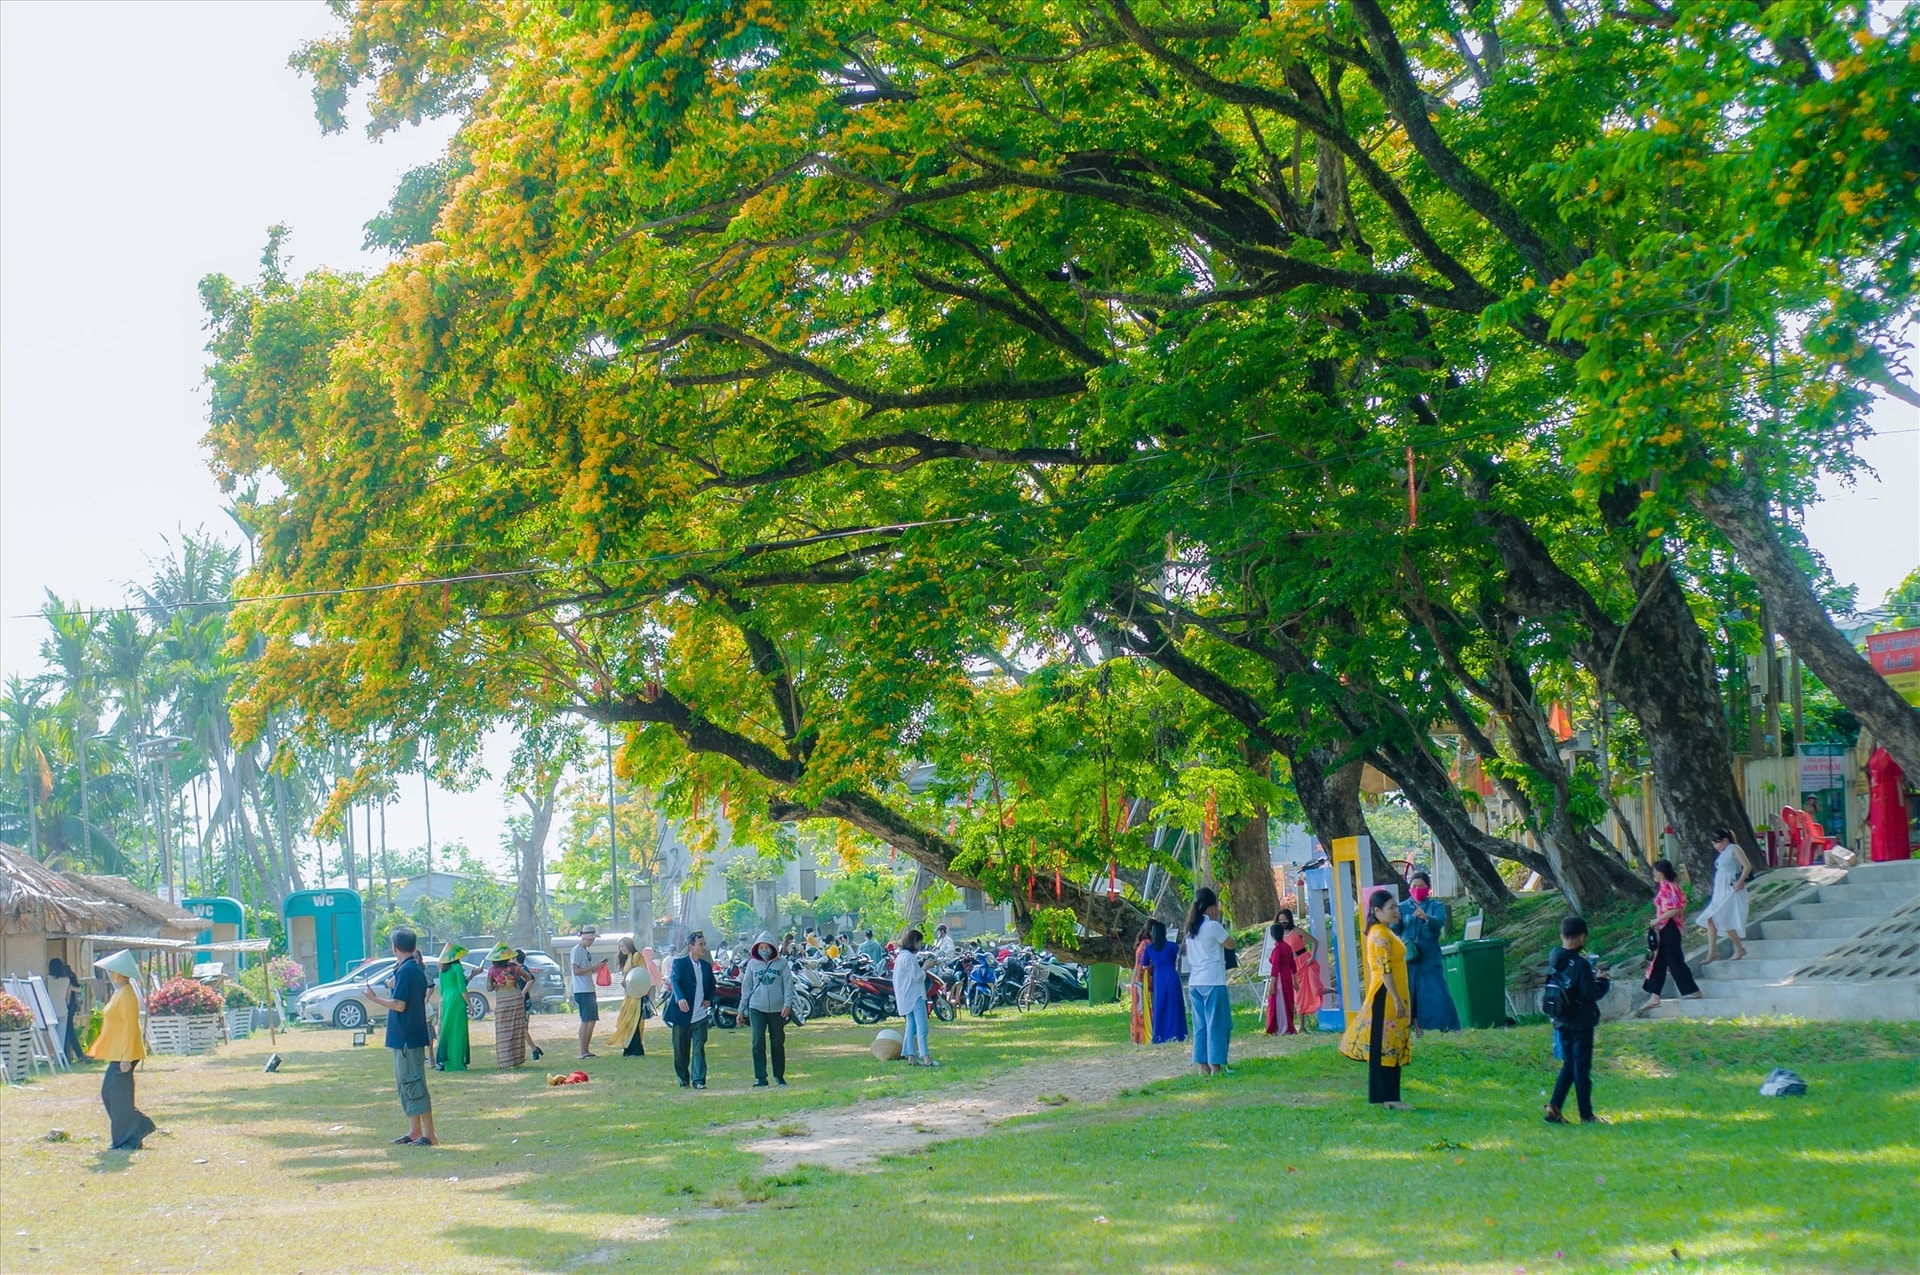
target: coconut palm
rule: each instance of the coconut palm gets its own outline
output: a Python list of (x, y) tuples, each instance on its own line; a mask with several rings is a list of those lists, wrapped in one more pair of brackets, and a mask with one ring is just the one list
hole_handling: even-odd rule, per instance
[(49, 590), (42, 612), (51, 633), (40, 648), (43, 660), (53, 669), (61, 694), (59, 710), (72, 741), (79, 796), (79, 842), (83, 857), (91, 857), (94, 839), (90, 786), (92, 771), (88, 746), (98, 730), (101, 693), (98, 662), (95, 657), (100, 625), (94, 614), (70, 607)]
[(13, 791), (19, 795), (29, 851), (36, 858), (44, 857), (41, 830), (41, 809), (52, 792), (53, 782), (48, 753), (54, 718), (47, 700), (52, 688), (44, 678), (26, 679), (10, 674), (0, 697), (0, 765), (4, 765)]

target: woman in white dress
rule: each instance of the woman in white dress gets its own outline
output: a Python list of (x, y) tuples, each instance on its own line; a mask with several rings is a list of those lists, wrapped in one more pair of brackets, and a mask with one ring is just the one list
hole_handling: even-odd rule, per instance
[(1752, 874), (1751, 862), (1725, 827), (1714, 830), (1713, 843), (1717, 853), (1711, 899), (1695, 920), (1707, 930), (1708, 952), (1701, 964), (1712, 963), (1717, 957), (1718, 932), (1724, 932), (1733, 946), (1732, 960), (1740, 960), (1747, 954), (1741, 939), (1747, 928), (1748, 895), (1745, 887)]

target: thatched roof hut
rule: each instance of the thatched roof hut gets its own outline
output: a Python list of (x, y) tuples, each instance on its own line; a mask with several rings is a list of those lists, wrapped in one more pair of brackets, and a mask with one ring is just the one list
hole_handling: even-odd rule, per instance
[(101, 893), (92, 890), (65, 874), (49, 869), (18, 848), (0, 844), (0, 934), (86, 933), (90, 930), (103, 930), (122, 916)]
[(128, 916), (127, 910), (66, 875), (48, 868), (17, 847), (0, 844), (0, 971), (10, 974), (44, 973), (50, 956), (61, 955), (72, 964), (84, 958), (80, 943), (70, 941), (90, 933), (106, 933)]
[(93, 927), (91, 933), (190, 940), (207, 926), (204, 920), (118, 876), (95, 876), (69, 872), (58, 874), (78, 893), (103, 899), (114, 914), (109, 922)]

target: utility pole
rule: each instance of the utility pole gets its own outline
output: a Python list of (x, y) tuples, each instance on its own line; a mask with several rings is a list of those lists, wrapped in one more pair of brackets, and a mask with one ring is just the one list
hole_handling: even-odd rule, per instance
[(609, 834), (610, 900), (609, 930), (619, 930), (619, 903), (621, 894), (618, 869), (616, 795), (614, 746), (611, 733), (610, 698), (609, 694), (609, 716), (605, 724), (605, 746), (607, 765), (607, 795)]
[(423, 740), (422, 758), (423, 762), (423, 800), (425, 812), (426, 844), (426, 877), (424, 898), (431, 904), (433, 897), (433, 841), (431, 827), (430, 788), (430, 744)]
[(1789, 687), (1792, 727), (1795, 740), (1796, 751), (1807, 742), (1805, 730), (1802, 665), (1797, 651), (1789, 649)]

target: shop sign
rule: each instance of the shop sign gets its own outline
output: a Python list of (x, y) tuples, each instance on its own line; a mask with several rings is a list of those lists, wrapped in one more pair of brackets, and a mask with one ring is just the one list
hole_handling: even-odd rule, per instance
[(1846, 774), (1846, 759), (1841, 745), (1803, 745), (1799, 751), (1800, 787), (1803, 793), (1844, 788)]
[(1920, 705), (1920, 628), (1869, 635), (1866, 640), (1869, 660), (1873, 668), (1910, 704)]

